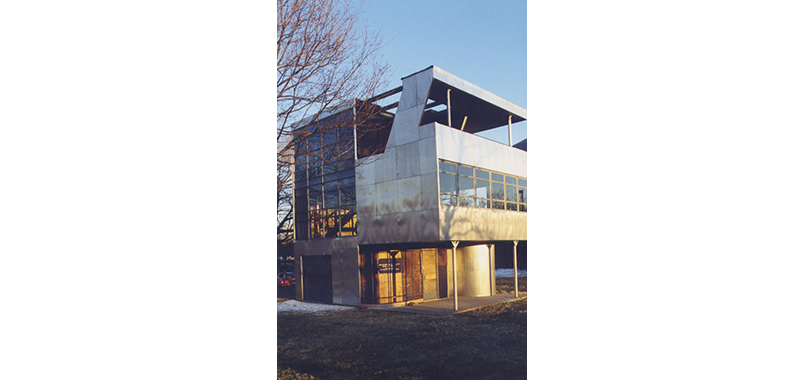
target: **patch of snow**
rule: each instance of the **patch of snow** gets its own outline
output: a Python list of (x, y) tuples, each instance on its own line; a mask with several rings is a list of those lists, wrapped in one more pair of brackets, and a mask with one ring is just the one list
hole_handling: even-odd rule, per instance
[(296, 300), (288, 300), (277, 304), (277, 311), (280, 312), (303, 313), (322, 314), (335, 311), (349, 310), (354, 309), (354, 307), (334, 305), (301, 302)]
[[(513, 278), (514, 276), (514, 272), (513, 268), (503, 268), (501, 269), (496, 269), (495, 272), (495, 276), (498, 277), (505, 278), (503, 277)], [(518, 277), (527, 277), (527, 271), (523, 269), (518, 269), (517, 272)]]

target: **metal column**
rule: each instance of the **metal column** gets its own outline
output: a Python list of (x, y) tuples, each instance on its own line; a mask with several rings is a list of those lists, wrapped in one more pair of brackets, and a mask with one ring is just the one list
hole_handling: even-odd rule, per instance
[(488, 252), (489, 258), (489, 271), (490, 291), (490, 295), (495, 295), (495, 274), (494, 269), (495, 271), (493, 251), (494, 245), (492, 244), (487, 244), (488, 248), (489, 248)]
[(300, 300), (304, 300), (304, 289), (303, 285), (304, 281), (303, 258), (303, 255), (299, 255), (299, 271), (297, 275), (296, 286), (297, 284), (297, 296)]
[(509, 146), (512, 146), (512, 115), (509, 114), (508, 121), (508, 134)]
[(448, 121), (448, 126), (450, 127), (452, 126), (451, 119), (452, 121), (451, 114), (451, 108), (450, 93), (451, 89), (447, 89), (447, 101)]
[(458, 241), (451, 241), (453, 247), (452, 251), (453, 273), (453, 286), (454, 306), (454, 310), (457, 311), (458, 309), (458, 299), (457, 276), (457, 267), (456, 252), (456, 248), (459, 243)]
[(518, 298), (519, 296), (518, 285), (517, 252), (517, 247), (518, 241), (513, 241), (513, 255), (514, 273), (514, 277), (515, 297)]

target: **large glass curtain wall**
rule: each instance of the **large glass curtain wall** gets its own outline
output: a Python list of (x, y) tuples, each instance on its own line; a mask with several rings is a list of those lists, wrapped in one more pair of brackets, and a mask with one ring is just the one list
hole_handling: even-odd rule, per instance
[(295, 155), (295, 182), (294, 186), (295, 206), (296, 239), (326, 238), (356, 235), (356, 211), (354, 165), (354, 131), (347, 121), (352, 118), (350, 113), (347, 117), (342, 116), (338, 124), (344, 124), (339, 127), (333, 127), (334, 120), (318, 123), (307, 127), (312, 134), (298, 143)]
[(483, 208), (502, 210), (527, 212), (527, 182), (525, 178), (505, 174), (443, 160), (439, 160), (440, 200), (443, 205)]

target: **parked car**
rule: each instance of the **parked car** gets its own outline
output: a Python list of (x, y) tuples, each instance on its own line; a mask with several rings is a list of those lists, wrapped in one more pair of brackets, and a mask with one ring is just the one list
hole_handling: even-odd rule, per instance
[(283, 287), (290, 286), (290, 285), (289, 281), (285, 280), (282, 278), (278, 276), (277, 278), (278, 280), (278, 286)]
[(278, 277), (284, 280), (289, 282), (289, 284), (295, 284), (296, 282), (296, 277), (294, 272), (279, 272)]

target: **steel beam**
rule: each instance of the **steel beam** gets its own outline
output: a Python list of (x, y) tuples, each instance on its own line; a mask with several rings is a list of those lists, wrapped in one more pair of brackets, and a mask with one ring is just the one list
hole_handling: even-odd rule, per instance
[(393, 95), (402, 91), (403, 87), (399, 85), (399, 87), (393, 89), (367, 99), (366, 102), (371, 103), (389, 96)]

